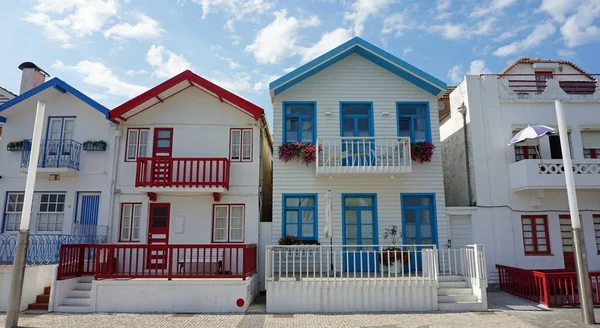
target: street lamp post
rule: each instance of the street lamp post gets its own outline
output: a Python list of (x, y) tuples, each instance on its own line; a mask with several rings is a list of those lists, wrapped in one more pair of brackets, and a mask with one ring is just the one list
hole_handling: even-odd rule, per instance
[(588, 267), (586, 249), (580, 221), (578, 205), (573, 173), (570, 148), (564, 111), (562, 102), (556, 99), (555, 105), (562, 152), (564, 172), (565, 177), (570, 214), (575, 255), (576, 267), (579, 291), (579, 295), (583, 320), (585, 324), (594, 324), (595, 322), (593, 305)]

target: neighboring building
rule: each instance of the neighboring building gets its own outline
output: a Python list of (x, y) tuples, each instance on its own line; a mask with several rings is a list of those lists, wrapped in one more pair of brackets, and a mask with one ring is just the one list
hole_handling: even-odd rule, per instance
[(589, 74), (568, 61), (523, 58), (516, 61), (498, 75), (468, 76), (450, 95), (450, 115), (441, 118), (441, 133), (445, 192), (450, 224), (449, 238), (453, 245), (460, 243), (485, 243), (490, 282), (498, 280), (496, 264), (526, 269), (563, 269), (574, 272), (573, 242), (570, 231), (569, 210), (562, 165), (562, 158), (559, 135), (555, 135), (511, 146), (507, 143), (515, 133), (529, 125), (546, 125), (556, 127), (555, 99), (564, 100), (581, 220), (584, 231), (590, 270), (600, 270), (600, 143), (600, 94), (596, 80)]
[[(55, 311), (102, 312), (234, 312), (245, 311), (258, 292), (257, 257), (260, 221), (270, 221), (271, 187), (271, 164), (272, 142), (263, 109), (187, 70), (111, 110), (110, 117), (116, 124), (117, 146), (114, 152), (116, 167), (115, 199), (112, 205), (109, 244), (96, 246), (102, 265), (91, 272), (97, 279), (79, 278), (78, 284), (70, 283), (73, 273), (59, 270), (59, 293), (55, 298)], [(77, 287), (91, 288), (83, 299), (75, 297)], [(194, 278), (171, 281), (172, 278)], [(151, 280), (135, 278), (156, 278)]]
[[(19, 229), (27, 172), (31, 165), (29, 159), (37, 102), (44, 100), (46, 107), (39, 158), (30, 232), (39, 235), (106, 235), (111, 199), (112, 162), (105, 149), (114, 150), (109, 110), (58, 78), (44, 82), (47, 74), (33, 63), (25, 62), (18, 67), (22, 70), (21, 94), (0, 105), (0, 114), (5, 122), (0, 147), (0, 206), (3, 210), (1, 232), (7, 234), (13, 233)], [(85, 141), (105, 141), (102, 149), (86, 149)], [(55, 243), (55, 250), (47, 250), (47, 255), (55, 254), (59, 246)]]
[[(0, 105), (17, 96), (17, 95), (4, 88), (0, 86)], [(5, 121), (4, 118), (0, 117), (0, 139), (2, 136), (2, 129), (4, 121)]]
[[(301, 311), (317, 312), (332, 311), (474, 309), (486, 307), (485, 296), (474, 296), (470, 289), (457, 298), (450, 289), (437, 290), (437, 277), (429, 276), (437, 265), (435, 248), (446, 249), (448, 238), (448, 223), (445, 209), (441, 149), (438, 125), (438, 100), (447, 90), (444, 83), (394, 56), (357, 37), (352, 39), (271, 83), (270, 91), (274, 112), (274, 147), (284, 156), (295, 147), (307, 147), (316, 153), (316, 162), (308, 164), (293, 160), (285, 162), (278, 158), (273, 159), (273, 207), (272, 244), (277, 244), (280, 238), (289, 236), (303, 243), (321, 242), (310, 252), (293, 247), (271, 247), (267, 253), (267, 310), (272, 312)], [(397, 242), (410, 258), (398, 273), (380, 263), (380, 256), (390, 256), (385, 250), (394, 241), (385, 238), (385, 231), (394, 226), (400, 229)], [(430, 162), (420, 164), (411, 160), (411, 144), (427, 141), (436, 147)], [(332, 227), (327, 224), (328, 191), (331, 191)], [(332, 248), (325, 232), (325, 228), (333, 231)], [(455, 285), (467, 287), (467, 283), (459, 276)], [(412, 285), (408, 279), (410, 275), (419, 280), (419, 285)]]

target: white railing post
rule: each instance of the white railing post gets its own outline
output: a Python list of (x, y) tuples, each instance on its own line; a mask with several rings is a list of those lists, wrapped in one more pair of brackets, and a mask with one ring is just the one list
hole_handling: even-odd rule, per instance
[(319, 171), (320, 162), (319, 149), (320, 151), (319, 142), (319, 138), (317, 138), (316, 143), (316, 160), (315, 162), (316, 170), (317, 175)]

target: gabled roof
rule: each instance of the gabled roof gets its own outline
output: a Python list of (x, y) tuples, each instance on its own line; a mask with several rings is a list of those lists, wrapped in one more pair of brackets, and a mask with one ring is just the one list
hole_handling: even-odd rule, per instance
[(269, 88), (272, 96), (276, 95), (346, 57), (351, 54), (355, 53), (386, 69), (391, 72), (423, 89), (432, 94), (437, 96), (446, 92), (447, 87), (445, 83), (385, 51), (358, 37), (354, 37), (343, 44), (309, 62), (269, 84)]
[(263, 118), (264, 112), (262, 108), (205, 79), (189, 70), (186, 70), (130, 100), (118, 106), (110, 111), (110, 117), (114, 120), (118, 120), (125, 121), (130, 117), (149, 108), (182, 91), (190, 87), (197, 87), (214, 96), (223, 102), (225, 101), (231, 105), (245, 112), (260, 121)]
[[(17, 95), (4, 88), (0, 86), (0, 105), (1, 105), (12, 99), (17, 96)], [(0, 123), (3, 123), (7, 120), (5, 118), (0, 116)]]
[(0, 112), (1, 112), (43, 91), (51, 87), (52, 87), (62, 93), (69, 93), (100, 112), (108, 119), (110, 119), (108, 109), (71, 86), (65, 82), (57, 78), (52, 78), (52, 79), (10, 100), (0, 106)]
[(520, 64), (546, 63), (556, 63), (561, 64), (568, 65), (572, 67), (579, 72), (592, 80), (595, 80), (592, 75), (580, 68), (576, 65), (571, 62), (562, 60), (557, 60), (537, 58), (530, 58), (524, 57), (516, 60), (501, 72), (500, 71), (499, 76), (506, 74), (517, 65)]

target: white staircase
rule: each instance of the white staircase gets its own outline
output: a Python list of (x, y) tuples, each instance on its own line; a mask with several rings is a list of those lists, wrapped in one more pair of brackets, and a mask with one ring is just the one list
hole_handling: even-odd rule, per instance
[(88, 313), (93, 312), (90, 305), (91, 299), (91, 293), (93, 276), (82, 276), (84, 277), (74, 278), (79, 280), (69, 292), (68, 290), (67, 297), (61, 301), (59, 305), (55, 307), (54, 311), (57, 312), (80, 313)]
[(462, 276), (456, 275), (452, 276), (439, 276), (438, 299), (439, 311), (458, 311), (483, 310), (483, 304), (473, 293), (472, 289)]

